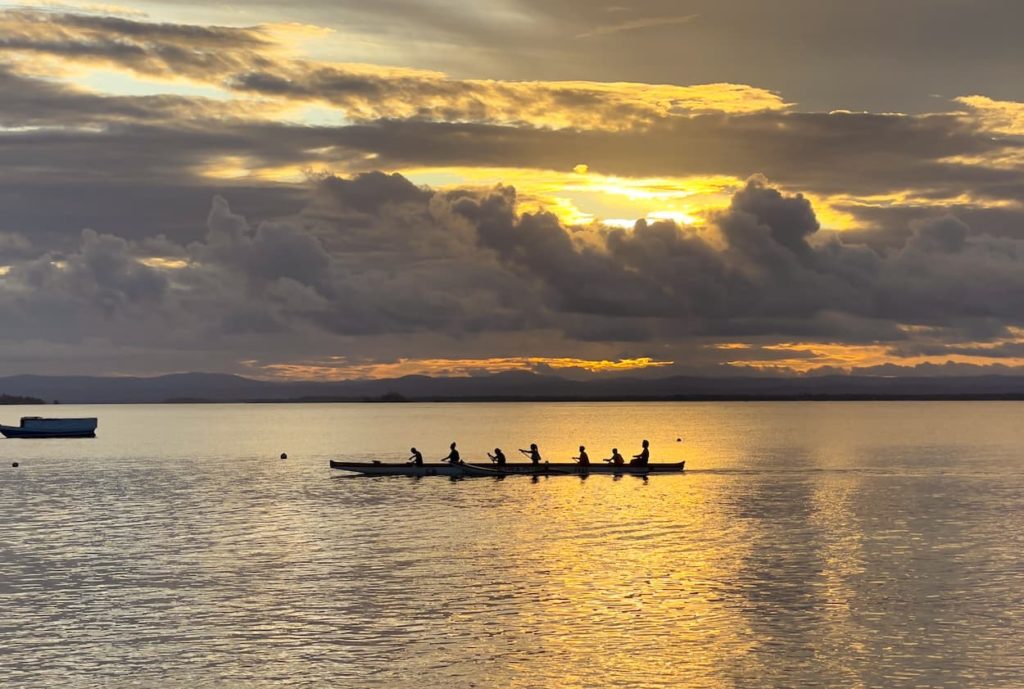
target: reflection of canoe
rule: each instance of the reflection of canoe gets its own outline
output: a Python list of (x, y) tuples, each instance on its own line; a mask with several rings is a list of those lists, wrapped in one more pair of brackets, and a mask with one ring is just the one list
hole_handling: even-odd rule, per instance
[(377, 463), (373, 462), (346, 462), (331, 460), (330, 464), (332, 468), (368, 475), (433, 476), (472, 477), (518, 475), (542, 476), (547, 475), (627, 474), (638, 475), (648, 475), (654, 473), (682, 473), (686, 462), (649, 464), (644, 466), (600, 464), (591, 464), (586, 466), (574, 463), (544, 463), (537, 465), (530, 463), (516, 463), (501, 465), (474, 463), (454, 465), (446, 463), (426, 463), (422, 465)]
[(615, 465), (607, 463), (592, 463), (588, 465), (583, 465), (576, 463), (542, 463), (537, 465), (530, 463), (513, 463), (500, 466), (494, 465), (475, 464), (472, 466), (489, 468), (501, 474), (521, 474), (532, 475), (565, 474), (581, 475), (592, 474), (633, 474), (644, 475), (654, 473), (680, 473), (684, 471), (685, 461), (675, 463), (661, 463), (642, 465)]

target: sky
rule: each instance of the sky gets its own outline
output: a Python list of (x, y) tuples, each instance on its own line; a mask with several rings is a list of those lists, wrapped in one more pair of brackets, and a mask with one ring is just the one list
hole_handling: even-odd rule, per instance
[(1024, 46), (1016, 34), (1024, 21), (1024, 2), (1004, 0), (617, 0), (406, 0), (218, 3), (181, 0), (119, 4), (0, 1), (0, 373), (144, 375), (213, 370), (269, 379), (338, 379), (531, 371), (572, 377), (698, 375), (962, 375), (1024, 373)]

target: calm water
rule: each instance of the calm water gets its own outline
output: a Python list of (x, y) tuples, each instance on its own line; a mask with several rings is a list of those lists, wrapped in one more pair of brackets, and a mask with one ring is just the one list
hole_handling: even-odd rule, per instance
[[(1024, 685), (1024, 403), (871, 403), (67, 406), (51, 412), (100, 416), (97, 440), (0, 441), (0, 685), (7, 687), (693, 687), (1016, 687)], [(328, 469), (327, 458), (402, 459), (412, 443), (436, 459), (455, 438), (468, 458), (498, 444), (508, 452), (536, 440), (547, 459), (566, 459), (584, 441), (596, 458), (614, 446), (635, 454), (643, 437), (651, 439), (655, 462), (685, 458), (691, 470), (682, 476), (471, 479), (350, 478)], [(1, 418), (10, 422), (29, 410), (0, 406)]]

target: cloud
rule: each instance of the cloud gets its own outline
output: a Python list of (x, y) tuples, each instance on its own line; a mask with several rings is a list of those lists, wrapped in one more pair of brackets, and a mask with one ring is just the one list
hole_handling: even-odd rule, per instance
[(254, 104), (240, 100), (228, 102), (193, 96), (189, 97), (169, 95), (127, 96), (100, 95), (52, 81), (27, 77), (19, 74), (10, 66), (0, 63), (0, 90), (4, 95), (0, 108), (0, 127), (21, 128), (54, 128), (58, 127), (95, 132), (97, 128), (125, 123), (166, 124), (192, 120), (245, 118), (256, 119), (269, 115), (266, 109), (261, 110)]
[(651, 28), (679, 25), (689, 23), (699, 15), (693, 14), (688, 15), (641, 18), (616, 23), (598, 26), (588, 31), (575, 35), (577, 39), (608, 35)]
[[(623, 178), (647, 177), (673, 182), (702, 175), (742, 179), (760, 171), (785, 188), (801, 190), (816, 201), (822, 220), (833, 222), (841, 205), (847, 226), (902, 209), (945, 207), (951, 211), (1019, 207), (1024, 190), (1019, 173), (1024, 160), (1018, 140), (997, 136), (1001, 126), (977, 115), (981, 105), (968, 112), (925, 115), (793, 112), (778, 94), (742, 85), (710, 84), (691, 86), (622, 83), (459, 80), (437, 72), (296, 60), (271, 27), (207, 27), (55, 13), (8, 12), (2, 15), (10, 30), (7, 52), (15, 62), (0, 70), (0, 85), (12, 96), (0, 104), (0, 125), (12, 129), (0, 138), (1, 177), (21, 185), (26, 197), (53, 195), (32, 185), (102, 180), (114, 184), (204, 187), (217, 179), (228, 185), (300, 182), (308, 171), (349, 174), (372, 169), (451, 168), (451, 174), (478, 167), (535, 170), (568, 170), (584, 161), (592, 173)], [(62, 65), (72, 70), (92, 61), (170, 79), (187, 76), (204, 84), (236, 88), (223, 99), (188, 96), (105, 96), (30, 76), (33, 66), (53, 77), (54, 63), (25, 56), (88, 52), (88, 56)], [(356, 124), (313, 127), (286, 121), (311, 103), (328, 104)], [(268, 193), (287, 195), (278, 185)], [(532, 192), (520, 181), (521, 194)]]
[(905, 250), (923, 253), (960, 253), (965, 247), (970, 228), (958, 218), (950, 216), (911, 222), (913, 234), (907, 242)]
[[(690, 86), (625, 83), (468, 80), (451, 78), (439, 72), (365, 65), (318, 62), (294, 58), (273, 26), (224, 27), (146, 22), (118, 17), (21, 11), (0, 11), (0, 54), (14, 58), (20, 72), (51, 75), (56, 65), (74, 71), (88, 64), (126, 70), (148, 77), (192, 80), (245, 95), (296, 103), (320, 103), (340, 108), (348, 119), (362, 121), (381, 119), (423, 119), (529, 125), (551, 128), (624, 129), (687, 112), (713, 111), (746, 112), (788, 107), (774, 92), (744, 85), (715, 83)], [(42, 56), (50, 60), (39, 65), (25, 56)]]
[[(73, 341), (109, 337), (116, 346), (166, 347), (168, 334), (196, 352), (242, 343), (265, 365), (294, 372), (342, 349), (360, 353), (369, 367), (400, 341), (418, 350), (431, 338), (466, 352), (456, 357), (421, 352), (394, 357), (412, 360), (505, 358), (526, 361), (492, 349), (501, 336), (518, 348), (523, 337), (544, 343), (536, 361), (666, 360), (653, 352), (687, 350), (700, 339), (727, 343), (727, 348), (704, 348), (705, 361), (799, 370), (910, 359), (906, 348), (930, 339), (935, 328), (974, 329), (1002, 348), (945, 349), (917, 361), (987, 362), (1016, 354), (1008, 329), (1024, 327), (1024, 247), (1016, 240), (977, 235), (956, 218), (942, 217), (915, 226), (903, 247), (885, 253), (820, 234), (813, 208), (804, 196), (777, 191), (762, 177), (752, 177), (705, 229), (641, 221), (633, 228), (569, 228), (549, 213), (521, 213), (513, 188), (438, 190), (414, 186), (400, 176), (370, 173), (349, 179), (324, 177), (301, 213), (253, 224), (215, 197), (204, 237), (185, 246), (165, 237), (141, 242), (85, 230), (75, 251), (14, 260), (0, 287), (0, 317), (19, 326), (5, 333), (5, 339)], [(557, 342), (592, 356), (547, 354)], [(807, 345), (772, 345), (781, 338)]]
[[(1014, 358), (1024, 290), (1020, 261), (1024, 247), (1024, 150), (1018, 136), (1019, 104), (973, 96), (959, 100), (958, 111), (918, 115), (797, 111), (773, 91), (726, 83), (696, 85), (461, 79), (438, 72), (303, 59), (280, 26), (198, 26), (61, 12), (0, 12), (0, 258), (0, 345), (15, 358), (77, 345), (113, 366), (100, 349), (125, 352), (124, 366), (203, 367), (207, 360), (237, 371), (240, 351), (268, 366), (313, 366), (341, 355), (352, 367), (404, 362), (553, 361), (674, 361), (672, 371), (715, 370), (732, 362), (795, 362), (815, 369), (950, 357), (967, 365)], [(99, 67), (151, 95), (112, 95), (74, 84)], [(159, 84), (183, 78), (207, 95), (166, 95)]]
[(269, 56), (260, 51), (271, 51), (275, 46), (267, 30), (258, 27), (250, 28), (217, 27), (140, 21), (130, 18), (90, 14), (7, 10), (0, 12), (0, 52), (16, 55), (32, 54), (72, 60), (121, 65), (141, 73), (155, 75), (199, 77), (216, 72), (269, 64)]
[(967, 106), (971, 115), (977, 118), (980, 124), (986, 129), (995, 133), (1005, 135), (1019, 135), (1024, 134), (1024, 103), (1012, 101), (998, 100), (979, 95), (972, 95), (955, 98), (958, 103)]
[[(470, 6), (449, 0), (383, 0), (341, 3), (318, 0), (286, 5), (257, 0), (231, 6), (187, 0), (164, 0), (148, 7), (158, 16), (201, 18), (223, 23), (258, 22), (270, 20), (312, 22), (335, 31), (329, 50), (354, 62), (425, 65), (454, 74), (491, 74), (507, 80), (555, 78), (569, 70), (583, 79), (598, 80), (614, 75), (642, 75), (645, 81), (672, 83), (683, 74), (690, 83), (717, 82), (741, 76), (745, 83), (772, 85), (810, 110), (828, 110), (839, 107), (880, 111), (921, 112), (934, 108), (934, 94), (1013, 94), (1014, 76), (1022, 55), (1014, 30), (1024, 18), (1024, 10), (1014, 2), (991, 2), (979, 13), (967, 3), (903, 0), (901, 7), (915, 22), (916, 31), (910, 36), (899, 22), (893, 22), (885, 0), (851, 3), (793, 2), (782, 8), (749, 0), (688, 0), (685, 11), (700, 13), (700, 31), (687, 31), (683, 41), (676, 31), (650, 31), (643, 34), (643, 50), (632, 40), (566, 40), (593, 28), (602, 9), (589, 0), (482, 0)], [(670, 17), (680, 14), (679, 0), (633, 0), (624, 17)], [(950, 44), (964, 47), (959, 52), (947, 49)]]
[(592, 373), (625, 372), (660, 368), (673, 365), (672, 361), (656, 361), (648, 357), (614, 360), (592, 360), (567, 357), (497, 357), (477, 359), (403, 359), (385, 362), (350, 362), (341, 356), (324, 361), (261, 365), (257, 362), (251, 362), (253, 369), (261, 375), (277, 378), (332, 380), (397, 378), (412, 375), (426, 375), (444, 377), (465, 377), (474, 375), (510, 372), (562, 372), (574, 370)]

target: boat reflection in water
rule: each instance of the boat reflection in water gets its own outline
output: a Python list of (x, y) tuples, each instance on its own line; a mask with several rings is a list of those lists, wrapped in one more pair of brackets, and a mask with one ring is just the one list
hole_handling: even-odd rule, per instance
[[(815, 689), (819, 687), (1024, 687), (1020, 640), (1024, 635), (1024, 452), (1022, 402), (848, 403), (780, 403), (189, 405), (104, 406), (106, 433), (93, 442), (0, 443), (0, 525), (3, 530), (3, 622), (0, 674), (4, 688), (123, 686), (195, 685), (420, 688), (583, 689)], [(349, 478), (328, 468), (327, 459), (401, 461), (399, 439), (414, 436), (418, 447), (447, 447), (457, 427), (464, 457), (484, 457), (499, 427), (510, 437), (537, 437), (550, 458), (575, 455), (581, 437), (603, 449), (643, 427), (667, 460), (683, 423), (687, 428), (686, 472), (652, 476), (513, 476), (503, 479)], [(268, 448), (287, 450), (289, 461), (271, 460)], [(78, 407), (67, 416), (88, 416), (96, 407)], [(27, 468), (5, 470), (16, 459)]]
[(347, 462), (331, 460), (331, 468), (369, 476), (431, 476), (472, 477), (501, 477), (509, 475), (523, 475), (540, 476), (606, 474), (621, 475), (626, 474), (647, 475), (651, 473), (682, 473), (686, 462), (633, 465), (559, 463), (512, 463), (499, 465), (476, 463), (443, 463), (407, 464), (372, 462)]
[(46, 418), (34, 416), (30, 417), (22, 417), (19, 426), (10, 426), (0, 425), (0, 433), (9, 438), (89, 438), (94, 437), (98, 422), (96, 418)]

